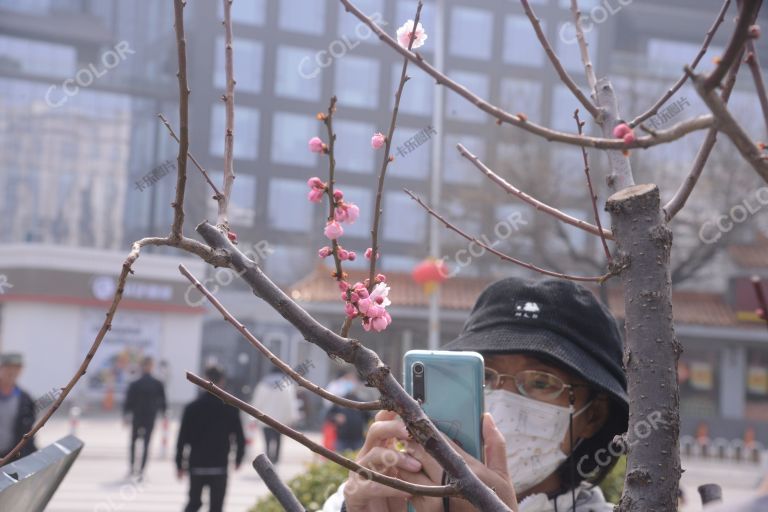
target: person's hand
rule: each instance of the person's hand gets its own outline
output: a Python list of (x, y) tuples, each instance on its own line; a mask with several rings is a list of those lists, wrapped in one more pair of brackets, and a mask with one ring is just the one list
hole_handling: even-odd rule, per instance
[[(393, 444), (394, 440), (407, 441), (409, 436), (404, 424), (395, 413), (388, 411), (380, 411), (366, 434), (365, 444), (358, 453), (356, 460), (361, 466), (386, 475), (401, 478), (407, 473), (412, 480), (422, 468), (421, 464), (412, 456), (394, 449)], [(349, 512), (402, 512), (406, 510), (409, 493), (402, 491), (371, 481), (364, 471), (350, 473), (344, 489), (346, 507)]]
[(183, 479), (185, 475), (185, 471), (182, 469), (177, 469), (177, 478), (178, 480), (182, 480)]
[[(508, 475), (506, 455), (506, 442), (503, 436), (496, 427), (490, 415), (486, 413), (483, 418), (483, 432), (485, 456), (485, 464), (470, 455), (453, 442), (451, 444), (467, 462), (471, 470), (507, 504), (513, 511), (517, 511), (517, 503), (513, 485)], [(421, 445), (411, 441), (408, 446), (416, 459), (420, 461), (424, 469), (422, 473), (402, 473), (401, 478), (412, 483), (424, 485), (441, 485), (444, 471), (437, 461), (427, 453)], [(442, 498), (434, 498), (415, 496), (411, 500), (417, 512), (443, 512)], [(450, 503), (450, 512), (468, 512), (477, 510), (465, 499), (451, 498)]]

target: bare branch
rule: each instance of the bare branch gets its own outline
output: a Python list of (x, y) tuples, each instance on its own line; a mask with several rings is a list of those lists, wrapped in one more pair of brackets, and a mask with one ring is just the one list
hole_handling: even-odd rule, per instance
[(547, 213), (559, 220), (597, 236), (604, 236), (609, 239), (613, 239), (613, 233), (609, 230), (600, 228), (583, 220), (571, 216), (537, 199), (522, 191), (497, 174), (489, 168), (476, 156), (459, 143), (457, 146), (459, 153), (468, 160), (479, 170), (506, 192), (517, 197), (540, 211)]
[[(406, 75), (409, 59), (405, 57), (402, 64), (401, 73), (397, 89), (395, 95), (395, 100), (389, 127), (385, 142), (384, 153), (379, 176), (377, 192), (374, 209), (374, 214), (373, 223), (371, 231), (371, 254), (369, 268), (369, 283), (368, 287), (369, 291), (373, 289), (376, 284), (376, 266), (379, 254), (378, 237), (381, 213), (381, 203), (386, 173), (388, 165), (393, 159), (390, 153), (391, 146), (399, 110), (399, 106), (403, 90), (406, 82), (410, 78)], [(420, 18), (423, 2), (419, 0), (413, 24), (413, 29), (410, 35), (407, 51), (411, 52)]]
[[(650, 109), (638, 116), (629, 123), (629, 126), (633, 128), (639, 125), (651, 117), (657, 114), (659, 110), (684, 84), (688, 78), (688, 74), (684, 73), (674, 85), (667, 90), (665, 94), (654, 103)], [(719, 26), (723, 21), (731, 0), (725, 0), (723, 5), (718, 15), (712, 25), (707, 32), (703, 43), (698, 53), (689, 66), (694, 70), (705, 54)]]
[(439, 214), (430, 207), (418, 196), (408, 189), (403, 189), (407, 194), (431, 215), (450, 229), (469, 241), (474, 243), (503, 260), (507, 261), (544, 275), (575, 281), (584, 282), (596, 282), (601, 283), (613, 275), (611, 272), (604, 275), (592, 277), (574, 276), (541, 268), (505, 254), (489, 246), (478, 239), (466, 233)]
[[(596, 103), (602, 108), (603, 114), (597, 121), (604, 136), (612, 137), (614, 128), (621, 120), (618, 103), (613, 86), (608, 78), (601, 78), (598, 82), (595, 93), (596, 97)], [(635, 185), (628, 151), (607, 151), (606, 155), (609, 163), (610, 173), (606, 179), (609, 190), (615, 192)]]
[(510, 511), (509, 507), (470, 470), (466, 462), (444, 438), (424, 412), (418, 402), (408, 395), (376, 353), (355, 340), (342, 337), (320, 324), (277, 286), (227, 238), (224, 232), (211, 224), (204, 222), (197, 226), (197, 231), (212, 248), (226, 252), (229, 256), (229, 264), (256, 294), (301, 332), (305, 339), (321, 348), (332, 358), (339, 358), (354, 365), (363, 381), (379, 390), (384, 408), (394, 411), (401, 417), (414, 439), (425, 448), (457, 483), (462, 495), (480, 510)]
[[(613, 261), (603, 231), (597, 205), (597, 196), (594, 192), (590, 175), (590, 171), (588, 157), (586, 148), (581, 147), (584, 165), (584, 170), (587, 182), (595, 219), (608, 264), (610, 265)], [(585, 123), (579, 120), (578, 109), (574, 110), (574, 118), (577, 124), (578, 132), (581, 134)], [(573, 0), (573, 5), (575, 5), (575, 0)]]
[(714, 90), (706, 88), (706, 79), (694, 74), (690, 69), (686, 68), (692, 76), (692, 80), (696, 90), (717, 120), (717, 129), (725, 133), (731, 140), (744, 158), (755, 170), (764, 181), (768, 182), (768, 162), (759, 148), (730, 113), (722, 99), (718, 96)]
[(581, 12), (579, 9), (577, 0), (571, 0), (571, 10), (573, 14), (578, 44), (580, 49), (581, 57), (585, 70), (585, 75), (588, 82), (590, 93), (594, 95), (594, 93), (597, 81), (592, 63), (589, 55), (588, 44), (584, 35), (583, 28), (581, 22)]
[(749, 28), (754, 22), (762, 4), (762, 0), (745, 0), (740, 11), (733, 33), (726, 49), (715, 69), (707, 76), (703, 80), (702, 87), (704, 91), (710, 91), (717, 87), (719, 87), (727, 72), (742, 53), (745, 44), (750, 36), (750, 32)]
[[(198, 169), (201, 173), (206, 181), (214, 191), (214, 199), (218, 201), (218, 198), (221, 197), (221, 193), (213, 182), (204, 168), (199, 163), (189, 151), (187, 154), (188, 157)], [(180, 141), (166, 117), (160, 112), (157, 116), (165, 126), (169, 132), (171, 137), (179, 144)]]
[(411, 494), (436, 497), (461, 497), (458, 488), (452, 485), (438, 486), (428, 486), (413, 484), (373, 471), (314, 442), (299, 432), (283, 424), (247, 403), (239, 399), (212, 383), (190, 372), (186, 372), (186, 376), (189, 381), (206, 390), (226, 403), (235, 407), (303, 445), (312, 451), (352, 471), (362, 475), (371, 480)]
[(562, 65), (547, 38), (541, 26), (540, 20), (537, 17), (530, 6), (528, 0), (521, 0), (521, 4), (535, 31), (537, 37), (562, 82), (567, 87), (590, 114), (595, 118), (599, 118), (600, 112), (596, 105), (588, 98), (587, 98)]
[[(670, 201), (664, 206), (665, 218), (668, 223), (683, 208), (696, 185), (701, 175), (716, 142), (717, 136), (717, 129), (713, 127), (709, 129), (708, 133), (697, 154), (691, 169), (685, 180), (680, 186)], [(721, 94), (721, 98), (726, 105), (733, 90), (741, 63), (741, 58), (738, 58), (730, 70)]]
[(222, 0), (224, 15), (223, 25), (225, 30), (225, 63), (226, 91), (222, 98), (225, 103), (225, 131), (224, 154), (223, 185), (223, 193), (218, 200), (218, 215), (217, 224), (229, 229), (228, 210), (233, 183), (235, 178), (233, 149), (234, 143), (234, 93), (235, 83), (233, 65), (233, 37), (231, 15), (232, 0)]
[(252, 334), (242, 323), (238, 321), (204, 285), (190, 273), (184, 265), (180, 263), (179, 270), (208, 300), (223, 316), (249, 343), (266, 356), (269, 361), (303, 387), (332, 402), (345, 407), (360, 410), (379, 410), (383, 408), (382, 401), (361, 402), (344, 398), (331, 393), (310, 381), (294, 370), (271, 351)]
[(659, 131), (656, 136), (638, 137), (633, 143), (626, 143), (621, 139), (609, 137), (600, 138), (580, 136), (576, 134), (555, 131), (528, 121), (527, 116), (511, 114), (479, 97), (460, 84), (452, 80), (428, 63), (420, 54), (403, 48), (377, 24), (363, 13), (348, 0), (340, 0), (344, 7), (372, 30), (382, 41), (433, 78), (437, 84), (445, 86), (476, 106), (480, 110), (497, 119), (499, 123), (507, 123), (539, 136), (549, 141), (559, 142), (572, 145), (617, 150), (640, 148), (646, 148), (674, 141), (692, 132), (709, 128), (714, 122), (712, 116), (700, 116), (675, 125), (669, 129)]
[(186, 174), (187, 154), (189, 150), (189, 128), (188, 117), (189, 111), (188, 100), (190, 92), (187, 81), (186, 45), (184, 29), (184, 21), (183, 10), (186, 4), (185, 0), (174, 0), (174, 22), (177, 44), (178, 65), (179, 69), (177, 74), (179, 90), (179, 114), (180, 126), (179, 147), (177, 159), (177, 178), (175, 199), (172, 205), (174, 212), (174, 218), (170, 235), (172, 240), (180, 240), (183, 236), (184, 212), (183, 208), (186, 182)]
[(750, 39), (747, 43), (747, 53), (746, 62), (748, 65), (752, 74), (757, 94), (760, 102), (765, 124), (766, 124), (766, 130), (768, 133), (768, 94), (767, 96), (763, 75), (754, 41)]
[(305, 509), (295, 496), (288, 486), (282, 482), (268, 458), (262, 452), (253, 462), (253, 466), (272, 494), (285, 511), (290, 512), (305, 512)]

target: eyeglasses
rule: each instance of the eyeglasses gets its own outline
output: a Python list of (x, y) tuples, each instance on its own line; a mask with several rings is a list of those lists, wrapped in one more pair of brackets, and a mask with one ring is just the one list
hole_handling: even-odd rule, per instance
[(545, 402), (554, 402), (566, 389), (572, 398), (574, 388), (588, 386), (575, 384), (567, 384), (557, 376), (547, 372), (536, 370), (527, 370), (519, 372), (513, 375), (500, 373), (491, 368), (485, 368), (485, 387), (486, 391), (502, 389), (518, 393), (523, 396)]

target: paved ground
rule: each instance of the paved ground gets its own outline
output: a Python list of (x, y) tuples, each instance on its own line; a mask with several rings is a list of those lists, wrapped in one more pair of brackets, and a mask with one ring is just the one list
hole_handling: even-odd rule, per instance
[[(157, 428), (153, 434), (151, 456), (144, 481), (140, 483), (127, 479), (127, 446), (130, 431), (116, 418), (82, 419), (76, 435), (86, 442), (83, 450), (46, 510), (50, 512), (181, 512), (186, 502), (187, 480), (180, 482), (176, 478), (173, 454), (177, 424), (170, 423), (167, 449), (163, 457), (161, 429)], [(262, 439), (260, 431), (248, 429), (256, 439), (249, 445), (246, 459), (239, 471), (231, 473), (225, 505), (226, 512), (244, 512), (251, 509), (259, 497), (269, 493), (250, 464), (256, 455), (262, 451)], [(307, 463), (313, 459), (313, 454), (297, 443), (284, 437), (280, 463), (277, 468), (282, 478), (286, 479), (303, 472)], [(69, 433), (69, 424), (64, 420), (53, 419), (38, 437), (38, 446), (42, 447)], [(316, 441), (319, 435), (310, 435)], [(202, 510), (207, 510), (207, 501)]]
[[(176, 512), (182, 511), (186, 500), (186, 481), (177, 482), (172, 457), (177, 425), (171, 422), (168, 438), (168, 447), (163, 457), (161, 429), (156, 429), (152, 444), (152, 456), (144, 482), (137, 483), (125, 478), (127, 470), (127, 446), (129, 431), (116, 417), (106, 418), (82, 419), (76, 435), (87, 442), (80, 456), (46, 510), (52, 512)], [(759, 467), (697, 460), (684, 460), (683, 487), (689, 499), (683, 512), (699, 512), (701, 508), (696, 488), (703, 483), (718, 483), (723, 486), (725, 498), (730, 501), (750, 497), (762, 475)], [(226, 512), (245, 512), (252, 508), (258, 497), (266, 495), (268, 491), (250, 465), (245, 463), (239, 471), (231, 474), (225, 508)], [(314, 456), (299, 444), (284, 438), (282, 459), (278, 467), (279, 473), (285, 480), (302, 472)], [(51, 421), (38, 438), (38, 446), (44, 446), (69, 433), (69, 423), (63, 418)], [(246, 429), (255, 440), (249, 445), (247, 459), (248, 463), (261, 451), (262, 439), (259, 430)], [(319, 441), (319, 434), (309, 434), (314, 439)]]

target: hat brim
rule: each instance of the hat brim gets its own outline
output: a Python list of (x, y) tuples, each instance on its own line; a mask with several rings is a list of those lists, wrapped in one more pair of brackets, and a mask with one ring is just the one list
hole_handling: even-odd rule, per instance
[(610, 372), (591, 355), (574, 342), (550, 330), (515, 326), (514, 329), (508, 327), (492, 329), (475, 332), (465, 332), (442, 348), (446, 350), (470, 350), (485, 354), (507, 354), (522, 353), (542, 356), (558, 362), (586, 381), (610, 394), (614, 399), (628, 411), (628, 397), (623, 382)]

